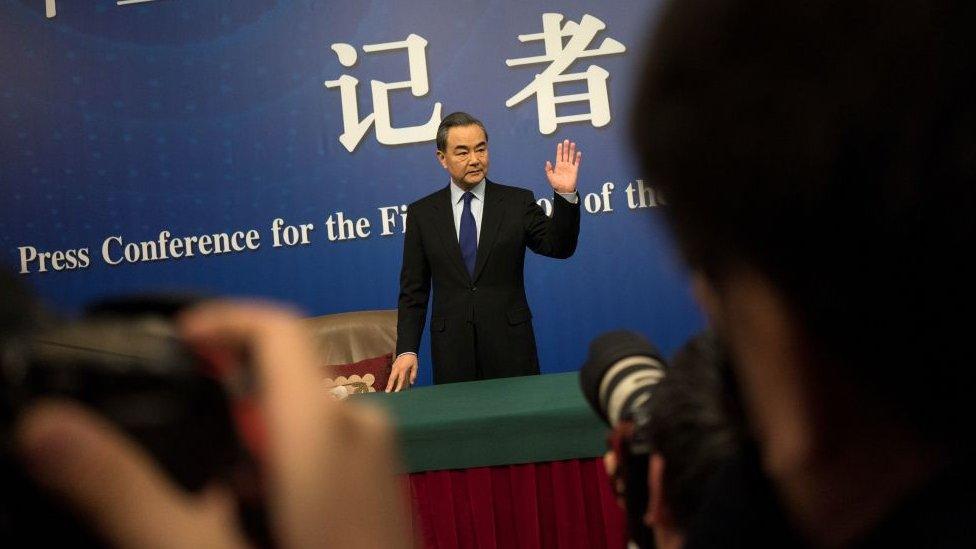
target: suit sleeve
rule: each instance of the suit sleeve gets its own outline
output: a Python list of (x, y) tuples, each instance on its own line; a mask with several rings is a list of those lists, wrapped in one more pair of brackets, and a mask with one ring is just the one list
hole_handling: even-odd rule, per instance
[(576, 204), (572, 204), (560, 196), (553, 194), (553, 214), (551, 218), (547, 216), (541, 206), (536, 203), (531, 192), (527, 192), (525, 202), (525, 229), (527, 246), (535, 253), (546, 256), (563, 259), (572, 256), (576, 249), (580, 227), (580, 200)]
[(420, 230), (414, 216), (408, 211), (404, 243), (398, 304), (398, 314), (396, 356), (408, 352), (418, 353), (424, 326), (430, 290), (430, 268), (424, 248)]

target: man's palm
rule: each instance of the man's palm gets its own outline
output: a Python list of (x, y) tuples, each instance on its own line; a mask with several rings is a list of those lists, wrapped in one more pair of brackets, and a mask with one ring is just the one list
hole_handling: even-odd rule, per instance
[(547, 177), (551, 186), (556, 192), (563, 193), (571, 193), (576, 191), (578, 170), (581, 159), (581, 152), (577, 151), (575, 143), (566, 140), (557, 145), (555, 166), (548, 160), (545, 168)]

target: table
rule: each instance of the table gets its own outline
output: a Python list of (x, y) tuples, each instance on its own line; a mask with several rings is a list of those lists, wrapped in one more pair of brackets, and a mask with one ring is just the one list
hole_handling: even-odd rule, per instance
[(575, 548), (624, 547), (626, 538), (623, 514), (614, 501), (600, 459), (606, 448), (607, 429), (586, 404), (579, 389), (576, 372), (491, 380), (417, 388), (394, 394), (377, 393), (357, 398), (384, 407), (393, 417), (409, 482), (416, 530), (424, 546), (434, 548), (474, 547), (485, 548)]

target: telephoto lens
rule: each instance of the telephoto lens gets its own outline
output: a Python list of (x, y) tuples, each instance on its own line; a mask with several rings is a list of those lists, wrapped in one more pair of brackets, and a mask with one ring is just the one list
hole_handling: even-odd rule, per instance
[(621, 421), (633, 419), (634, 413), (650, 399), (655, 385), (665, 376), (667, 366), (659, 350), (642, 335), (631, 331), (620, 330), (606, 333), (598, 337), (591, 343), (588, 357), (580, 371), (580, 383), (584, 395), (593, 409), (612, 427)]
[(668, 368), (659, 350), (639, 333), (621, 330), (602, 334), (591, 343), (588, 357), (580, 371), (581, 389), (589, 404), (613, 430), (611, 443), (616, 457), (616, 471), (614, 475), (625, 486), (622, 495), (626, 506), (628, 532), (631, 542), (642, 548), (654, 547), (653, 534), (643, 521), (648, 501), (648, 468), (651, 445), (648, 437), (650, 417), (649, 406), (656, 386), (664, 377)]

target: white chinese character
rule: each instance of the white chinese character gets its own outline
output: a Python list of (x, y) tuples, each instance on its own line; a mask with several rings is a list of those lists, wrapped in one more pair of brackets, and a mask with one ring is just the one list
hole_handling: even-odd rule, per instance
[[(327, 88), (339, 88), (342, 108), (344, 130), (338, 139), (350, 153), (354, 150), (370, 127), (375, 123), (376, 138), (381, 144), (392, 145), (429, 141), (434, 140), (441, 117), (441, 102), (435, 102), (433, 112), (428, 122), (422, 125), (397, 128), (392, 127), (389, 103), (389, 91), (409, 88), (413, 96), (420, 97), (429, 92), (426, 57), (426, 39), (412, 33), (403, 41), (362, 46), (366, 53), (403, 49), (407, 50), (410, 80), (388, 83), (371, 79), (373, 112), (360, 119), (357, 95), (358, 79), (347, 74), (324, 83)], [(350, 67), (356, 63), (358, 55), (354, 47), (343, 42), (330, 45), (343, 66)]]
[(56, 4), (55, 0), (45, 0), (45, 12), (46, 18), (52, 18), (56, 16)]
[[(509, 109), (531, 96), (536, 96), (540, 132), (547, 135), (554, 133), (558, 124), (589, 120), (594, 127), (602, 127), (609, 123), (611, 118), (607, 85), (608, 72), (599, 66), (591, 65), (584, 72), (563, 74), (575, 60), (582, 58), (622, 53), (626, 51), (625, 45), (611, 38), (605, 38), (597, 49), (587, 49), (599, 31), (607, 27), (601, 20), (588, 14), (584, 15), (579, 24), (569, 20), (562, 27), (563, 14), (545, 13), (543, 17), (543, 33), (518, 35), (519, 42), (544, 41), (546, 55), (516, 59), (506, 59), (506, 65), (510, 67), (543, 63), (551, 63), (541, 74), (537, 74), (532, 82), (505, 102)], [(555, 85), (559, 83), (586, 81), (587, 93), (555, 96)], [(557, 116), (556, 105), (584, 101), (589, 103), (589, 113)], [(564, 46), (563, 37), (570, 37)]]

